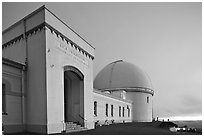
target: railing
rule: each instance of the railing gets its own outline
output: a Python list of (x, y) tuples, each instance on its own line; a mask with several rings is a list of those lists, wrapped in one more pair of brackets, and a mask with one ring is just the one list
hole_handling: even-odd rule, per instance
[[(80, 119), (81, 118), (84, 121), (84, 127), (87, 128), (87, 120), (83, 117), (81, 115), (78, 115)], [(72, 121), (73, 122), (75, 121), (80, 124), (80, 120), (78, 120), (73, 116), (71, 114), (68, 114), (69, 117), (71, 117), (74, 121)], [(62, 123), (65, 123), (63, 124), (63, 130), (66, 130), (66, 123), (70, 121), (66, 121), (64, 120), (62, 121)], [(71, 121), (70, 122), (71, 122)]]
[(84, 122), (84, 127), (87, 128), (87, 120), (79, 114), (79, 116)]
[(63, 128), (62, 132), (65, 132), (66, 130), (65, 120), (60, 121), (62, 122)]
[[(2, 134), (4, 134), (4, 123), (2, 121)], [(2, 115), (8, 115), (8, 113), (4, 112), (2, 112)]]

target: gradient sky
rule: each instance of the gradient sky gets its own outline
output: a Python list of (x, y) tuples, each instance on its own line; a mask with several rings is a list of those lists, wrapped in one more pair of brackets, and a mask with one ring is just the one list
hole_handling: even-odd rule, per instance
[(134, 64), (140, 67), (148, 74), (151, 79), (153, 87), (155, 92), (154, 97), (154, 117), (175, 117), (173, 116), (181, 117), (187, 116), (189, 117), (202, 115), (202, 3), (133, 3), (2, 3), (2, 31), (44, 4), (56, 15), (96, 48), (95, 52), (94, 69), (94, 78), (102, 68), (113, 61), (121, 59)]

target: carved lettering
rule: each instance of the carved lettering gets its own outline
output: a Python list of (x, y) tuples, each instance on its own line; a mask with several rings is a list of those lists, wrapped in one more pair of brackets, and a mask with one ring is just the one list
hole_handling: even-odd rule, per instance
[(74, 49), (70, 49), (67, 45), (62, 44), (58, 42), (57, 43), (57, 49), (64, 53), (70, 57), (74, 60), (78, 62), (82, 63), (87, 66), (88, 66), (88, 61), (78, 53)]

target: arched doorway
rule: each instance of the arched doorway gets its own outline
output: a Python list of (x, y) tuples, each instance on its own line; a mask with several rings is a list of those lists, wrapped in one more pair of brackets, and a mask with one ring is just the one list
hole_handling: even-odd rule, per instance
[(76, 122), (82, 125), (84, 125), (83, 116), (84, 118), (84, 76), (77, 68), (70, 66), (66, 66), (64, 69), (64, 118), (65, 122)]

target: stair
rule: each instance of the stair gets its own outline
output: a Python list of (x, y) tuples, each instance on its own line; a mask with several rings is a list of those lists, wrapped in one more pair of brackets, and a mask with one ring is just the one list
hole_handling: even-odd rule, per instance
[(80, 125), (76, 123), (72, 122), (69, 122), (65, 123), (65, 133), (78, 132), (88, 130), (87, 128), (83, 127)]

